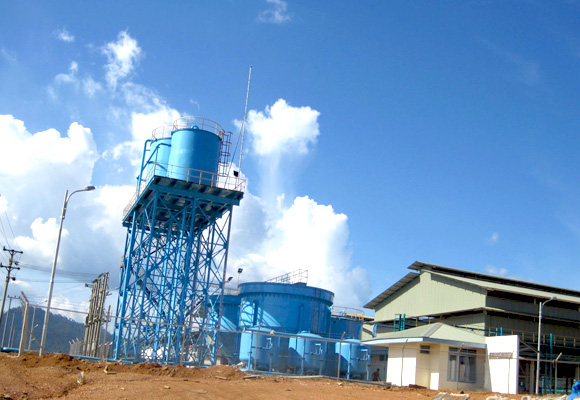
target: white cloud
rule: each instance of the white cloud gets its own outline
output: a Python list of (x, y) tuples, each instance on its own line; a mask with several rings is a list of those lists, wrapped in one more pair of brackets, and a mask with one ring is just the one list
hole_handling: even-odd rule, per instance
[(243, 281), (253, 280), (262, 281), (299, 269), (307, 269), (309, 274), (308, 285), (333, 291), (335, 295), (335, 304), (352, 307), (360, 307), (365, 303), (370, 292), (370, 283), (367, 270), (360, 267), (352, 267), (351, 255), (352, 251), (349, 241), (348, 219), (346, 215), (335, 212), (332, 206), (322, 205), (307, 197), (297, 197), (291, 206), (285, 209), (281, 204), (277, 214), (267, 213), (264, 204), (256, 196), (246, 193), (246, 197), (235, 214), (232, 233), (232, 264), (229, 271), (235, 271), (240, 267), (244, 267)]
[(53, 32), (54, 36), (58, 39), (65, 42), (70, 43), (74, 42), (75, 40), (75, 36), (70, 33), (67, 29), (63, 28)]
[(499, 233), (495, 232), (494, 233), (493, 232), (488, 240), (488, 241), (490, 244), (494, 244), (498, 242), (499, 238)]
[(258, 19), (261, 22), (277, 24), (281, 24), (287, 22), (291, 20), (290, 16), (287, 13), (287, 2), (283, 0), (267, 0), (265, 1), (271, 5), (269, 9), (263, 11), (259, 14)]
[(11, 64), (15, 64), (17, 63), (17, 59), (15, 55), (11, 52), (5, 49), (6, 48), (1, 48), (0, 51), (0, 55), (7, 63)]
[(142, 56), (142, 51), (136, 40), (132, 38), (126, 31), (119, 32), (119, 34), (116, 42), (107, 43), (103, 48), (103, 53), (108, 57), (108, 62), (105, 67), (106, 69), (106, 80), (109, 86), (114, 90), (117, 86), (118, 81), (127, 77), (134, 69)]
[(491, 265), (487, 265), (485, 268), (486, 272), (491, 275), (500, 276), (505, 276), (508, 274), (508, 270), (504, 268), (499, 268), (495, 266)]
[(82, 84), (83, 89), (85, 94), (90, 98), (91, 98), (98, 92), (102, 90), (102, 85), (91, 77), (87, 77), (83, 79)]
[(139, 94), (139, 102), (145, 102), (140, 106), (149, 110), (148, 112), (138, 112), (134, 111), (130, 113), (130, 123), (131, 139), (118, 144), (109, 150), (104, 152), (103, 157), (112, 160), (118, 160), (123, 157), (127, 157), (135, 167), (140, 165), (144, 142), (151, 138), (153, 130), (158, 127), (166, 125), (170, 125), (181, 116), (178, 111), (169, 107), (160, 99), (151, 94), (152, 97), (148, 99), (142, 98)]
[(69, 73), (67, 74), (62, 74), (62, 73), (57, 75), (54, 80), (58, 83), (73, 83), (77, 82), (78, 64), (77, 62), (73, 61), (72, 61), (69, 67)]
[[(91, 130), (77, 123), (72, 123), (64, 137), (55, 129), (34, 133), (29, 132), (23, 122), (10, 115), (0, 115), (0, 132), (2, 132), (2, 146), (0, 146), (0, 188), (4, 205), (12, 219), (12, 228), (16, 235), (15, 244), (25, 252), (22, 258), (28, 264), (46, 266), (52, 265), (59, 222), (65, 191), (79, 189), (91, 184), (94, 166), (99, 157)], [(82, 245), (78, 246), (78, 252), (82, 254), (82, 249), (93, 245), (82, 236), (68, 234), (68, 232), (86, 232), (86, 215), (93, 211), (88, 195), (78, 194), (70, 204), (68, 214), (74, 217), (67, 218), (63, 230), (63, 241), (81, 241)], [(73, 260), (68, 256), (77, 250), (65, 244), (59, 259), (63, 261), (62, 267), (70, 269), (80, 268), (82, 264), (77, 260), (87, 260), (82, 257)]]
[[(45, 175), (48, 181), (62, 180), (63, 175), (69, 177), (75, 181), (85, 180), (90, 181), (93, 166), (98, 157), (96, 147), (91, 130), (77, 123), (72, 123), (67, 132), (67, 137), (62, 137), (57, 130), (51, 129), (33, 134), (28, 132), (23, 122), (10, 115), (0, 115), (0, 129), (3, 133), (3, 144), (0, 148), (0, 175), (5, 179), (12, 180), (14, 176), (29, 176), (32, 172), (39, 175), (29, 177), (37, 180)], [(54, 171), (47, 171), (47, 167), (54, 168)], [(37, 187), (44, 182), (38, 182)], [(51, 172), (56, 174), (49, 176)]]
[(242, 281), (261, 281), (299, 269), (309, 270), (309, 285), (331, 290), (335, 293), (335, 304), (352, 307), (360, 307), (367, 301), (370, 290), (370, 282), (367, 271), (361, 267), (353, 267), (351, 257), (352, 251), (349, 241), (348, 219), (345, 214), (337, 213), (332, 206), (320, 204), (306, 196), (294, 198), (290, 205), (286, 205), (286, 193), (291, 192), (286, 176), (315, 143), (319, 134), (318, 116), (319, 112), (309, 107), (293, 107), (281, 98), (271, 107), (266, 107), (264, 112), (250, 111), (248, 115), (248, 133), (252, 141), (250, 156), (258, 157), (261, 163), (259, 197), (247, 192), (233, 220), (232, 235), (232, 253), (230, 271), (235, 271), (240, 267), (244, 268)]
[[(54, 255), (56, 240), (58, 233), (59, 225), (56, 220), (56, 218), (50, 218), (46, 221), (39, 217), (34, 220), (30, 226), (32, 236), (18, 236), (15, 238), (15, 242), (19, 248), (27, 254), (27, 258), (29, 258), (49, 261)], [(63, 228), (62, 237), (67, 237), (68, 231)]]
[(292, 107), (283, 99), (279, 99), (272, 107), (266, 107), (264, 112), (251, 110), (248, 114), (247, 128), (252, 137), (253, 151), (260, 156), (273, 155), (286, 153), (303, 154), (307, 153), (310, 145), (315, 144), (319, 131), (319, 125), (317, 119), (321, 113), (309, 107)]
[(48, 90), (49, 95), (53, 100), (58, 97), (57, 90), (60, 85), (68, 85), (72, 87), (76, 90), (82, 89), (82, 91), (88, 98), (92, 98), (99, 92), (103, 90), (102, 84), (94, 80), (90, 75), (83, 78), (79, 78), (79, 66), (77, 62), (71, 61), (69, 68), (68, 73), (61, 73), (56, 75), (54, 79), (54, 85), (49, 85)]

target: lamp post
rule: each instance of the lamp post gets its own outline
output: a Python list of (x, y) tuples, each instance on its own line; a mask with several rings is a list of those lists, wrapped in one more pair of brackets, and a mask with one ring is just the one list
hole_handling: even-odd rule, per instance
[(54, 284), (54, 280), (56, 269), (58, 257), (60, 243), (63, 224), (66, 215), (67, 205), (69, 200), (72, 195), (79, 192), (96, 190), (94, 186), (88, 186), (83, 189), (77, 190), (69, 194), (66, 189), (64, 200), (58, 235), (57, 239), (55, 255), (52, 269), (47, 300), (47, 306), (44, 321), (39, 353), (39, 357), (43, 355), (45, 346), (51, 303), (52, 295)]
[(535, 390), (535, 394), (538, 395), (539, 393), (539, 389), (540, 367), (541, 343), (541, 334), (542, 312), (543, 308), (546, 303), (553, 300), (557, 300), (555, 296), (547, 300), (539, 303), (538, 327), (538, 333), (537, 356), (536, 369)]
[(239, 284), (240, 276), (243, 271), (243, 268), (238, 268), (237, 274), (238, 273), (237, 287), (236, 291), (240, 290), (239, 289)]

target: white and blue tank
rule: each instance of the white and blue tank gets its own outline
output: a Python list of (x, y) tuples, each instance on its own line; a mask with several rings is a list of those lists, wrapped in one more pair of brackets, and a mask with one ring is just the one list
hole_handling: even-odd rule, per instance
[[(330, 318), (330, 308), (333, 302), (334, 294), (330, 291), (301, 284), (289, 284), (273, 282), (251, 282), (239, 284), (240, 309), (239, 327), (242, 331), (240, 345), (240, 361), (245, 362), (248, 368), (277, 372), (284, 372), (301, 367), (304, 360), (315, 369), (320, 370), (320, 365), (311, 357), (325, 357), (325, 347), (313, 350), (306, 343), (307, 335), (320, 335), (328, 333)], [(289, 337), (300, 332), (302, 336), (299, 341)], [(292, 341), (292, 354), (290, 354), (290, 341)]]
[(328, 343), (319, 335), (301, 331), (298, 335), (289, 339), (288, 355), (289, 362), (294, 374), (302, 375), (321, 375), (325, 372), (327, 356)]
[(335, 295), (328, 290), (307, 286), (303, 284), (289, 284), (270, 282), (240, 283), (239, 294), (241, 300), (240, 319), (239, 324), (240, 328), (261, 327), (285, 333), (309, 332), (315, 334), (324, 334), (328, 332), (331, 314), (330, 309)]
[[(221, 365), (225, 364), (232, 365), (239, 363), (239, 346), (240, 336), (238, 332), (238, 325), (240, 305), (240, 298), (236, 295), (223, 295), (222, 314), (219, 326), (219, 330), (217, 336), (216, 355)], [(216, 320), (219, 313), (217, 309), (212, 314), (212, 318)], [(218, 302), (215, 306), (219, 306)]]
[(219, 124), (207, 119), (195, 117), (185, 117), (175, 121), (173, 125), (157, 128), (153, 133), (153, 138), (150, 142), (149, 149), (146, 148), (144, 156), (144, 179), (149, 180), (154, 176), (160, 176), (210, 186), (216, 185), (220, 159), (225, 132)]

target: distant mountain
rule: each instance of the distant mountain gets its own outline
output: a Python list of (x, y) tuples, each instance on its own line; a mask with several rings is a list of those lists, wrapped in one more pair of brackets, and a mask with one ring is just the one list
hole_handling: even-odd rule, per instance
[[(84, 324), (76, 322), (71, 319), (51, 312), (49, 320), (49, 329), (47, 333), (45, 352), (60, 353), (69, 353), (70, 343), (84, 338), (85, 328)], [(17, 348), (19, 347), (22, 328), (23, 315), (23, 311), (22, 307), (9, 309), (9, 313), (5, 311), (0, 328), (0, 340), (5, 337), (1, 347)], [(34, 327), (32, 334), (32, 339), (25, 344), (27, 350), (39, 350), (45, 311), (37, 307), (35, 313), (31, 308), (28, 315), (29, 327)], [(31, 320), (34, 313), (34, 321)], [(28, 348), (28, 343), (32, 345)]]

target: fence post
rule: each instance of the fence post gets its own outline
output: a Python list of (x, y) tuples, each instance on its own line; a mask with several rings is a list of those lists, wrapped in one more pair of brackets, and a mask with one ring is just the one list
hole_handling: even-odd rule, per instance
[(345, 333), (347, 332), (343, 332), (340, 341), (339, 350), (338, 359), (337, 378), (340, 379), (341, 357), (342, 359), (342, 342), (344, 339)]

